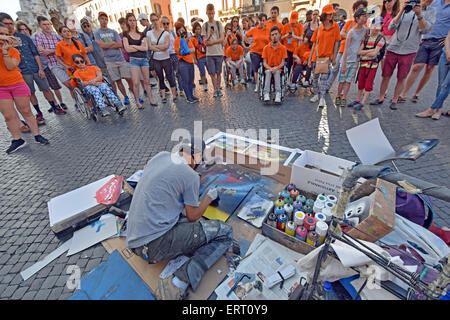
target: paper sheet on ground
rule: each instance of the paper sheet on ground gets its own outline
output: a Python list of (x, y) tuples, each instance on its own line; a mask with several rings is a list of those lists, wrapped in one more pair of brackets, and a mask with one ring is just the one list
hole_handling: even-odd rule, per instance
[(44, 258), (28, 268), (24, 270), (20, 273), (25, 282), (30, 277), (39, 271), (55, 259), (57, 258), (69, 249), (72, 239), (70, 239), (65, 242), (59, 247), (45, 257)]
[[(258, 228), (261, 228), (263, 222), (273, 207), (273, 201), (268, 200), (262, 197), (257, 194), (253, 194), (244, 204), (237, 214), (238, 217), (248, 222)], [(258, 218), (249, 219), (253, 214)]]
[(382, 130), (378, 118), (374, 119), (348, 130), (346, 132), (347, 137), (353, 149), (363, 164), (371, 165), (392, 157), (395, 155), (395, 151)]
[(117, 226), (117, 217), (111, 214), (106, 214), (108, 215), (103, 215), (100, 219), (81, 229), (74, 232), (71, 245), (67, 256), (73, 255), (117, 234), (119, 230)]
[(182, 266), (185, 262), (189, 260), (189, 257), (183, 256), (185, 255), (181, 255), (170, 261), (169, 262), (161, 273), (160, 276), (161, 279), (165, 279), (165, 278), (169, 277)]
[[(275, 273), (282, 266), (289, 264), (295, 264), (303, 255), (285, 247), (259, 234), (258, 233), (249, 249), (249, 253), (252, 252), (246, 259), (242, 260), (235, 272), (244, 273), (251, 273), (255, 274), (257, 279), (260, 279), (256, 274), (260, 271), (264, 277), (268, 277)], [(296, 268), (296, 274), (285, 281), (282, 290), (278, 284), (269, 290), (265, 285), (261, 295), (258, 290), (254, 289), (250, 291), (246, 299), (251, 300), (287, 300), (289, 292), (299, 280), (301, 276), (305, 276), (307, 274), (300, 274)], [(228, 277), (216, 288), (215, 292), (218, 300), (240, 300), (233, 291), (228, 298), (226, 295), (234, 284), (234, 274), (233, 277)]]

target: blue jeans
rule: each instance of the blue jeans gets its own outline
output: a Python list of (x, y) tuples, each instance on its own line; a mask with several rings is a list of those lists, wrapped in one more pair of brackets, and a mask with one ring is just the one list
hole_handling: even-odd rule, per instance
[(438, 86), (436, 94), (436, 98), (431, 107), (431, 109), (441, 109), (444, 103), (450, 92), (450, 69), (445, 53), (443, 52), (439, 60), (438, 69)]
[(194, 65), (183, 60), (179, 60), (179, 71), (182, 81), (182, 88), (185, 93), (187, 99), (192, 100), (193, 98), (193, 92), (194, 70)]

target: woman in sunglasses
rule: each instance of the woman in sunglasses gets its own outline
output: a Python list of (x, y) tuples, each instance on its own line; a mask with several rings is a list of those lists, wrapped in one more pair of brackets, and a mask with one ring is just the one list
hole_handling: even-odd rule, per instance
[[(73, 74), (73, 77), (80, 80), (86, 91), (93, 96), (98, 106), (102, 112), (103, 117), (111, 115), (108, 110), (103, 99), (103, 93), (111, 102), (112, 100), (120, 113), (127, 108), (122, 104), (113, 91), (107, 84), (103, 82), (103, 78), (101, 70), (97, 66), (91, 65), (86, 65), (86, 60), (82, 55), (78, 54), (74, 54), (72, 57), (73, 62), (76, 66), (76, 69)], [(72, 86), (76, 87), (77, 85), (74, 79), (71, 82)]]
[(385, 37), (387, 43), (389, 43), (391, 39), (395, 32), (395, 30), (389, 30), (388, 27), (390, 23), (393, 19), (398, 13), (399, 9), (399, 0), (383, 0), (383, 6), (381, 14), (382, 19), (383, 17), (383, 22), (382, 33)]
[(35, 118), (31, 111), (30, 104), (30, 97), (31, 93), (29, 88), (26, 84), (18, 68), (20, 61), (20, 52), (12, 46), (17, 45), (15, 37), (9, 36), (8, 30), (4, 24), (0, 23), (0, 46), (2, 53), (0, 60), (0, 112), (3, 116), (7, 126), (13, 138), (10, 146), (5, 152), (9, 154), (25, 145), (25, 141), (20, 137), (20, 131), (21, 123), (17, 114), (14, 104), (22, 116), (35, 137), (35, 141), (42, 144), (49, 144), (48, 140), (43, 137), (39, 134), (38, 126)]

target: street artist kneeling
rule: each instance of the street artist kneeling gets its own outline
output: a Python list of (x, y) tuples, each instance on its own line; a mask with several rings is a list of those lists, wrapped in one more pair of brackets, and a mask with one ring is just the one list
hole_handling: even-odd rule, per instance
[[(159, 286), (156, 295), (158, 299), (167, 300), (177, 300), (184, 299), (189, 285), (196, 290), (204, 273), (223, 255), (232, 244), (233, 240), (233, 231), (230, 226), (218, 220), (199, 220), (211, 202), (217, 198), (218, 194), (216, 189), (210, 189), (202, 202), (198, 203), (199, 198), (200, 176), (195, 170), (202, 161), (205, 148), (204, 141), (193, 141), (183, 144), (178, 153), (160, 152), (149, 161), (137, 186), (129, 210), (127, 230), (127, 246), (151, 264), (172, 259), (180, 255), (192, 256), (191, 258), (169, 278), (159, 280)], [(184, 208), (187, 219), (186, 223), (182, 221), (183, 213)]]

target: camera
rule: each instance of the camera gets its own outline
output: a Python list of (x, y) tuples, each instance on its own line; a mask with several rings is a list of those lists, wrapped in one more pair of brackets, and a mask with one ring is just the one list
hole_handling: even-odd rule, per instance
[(406, 13), (410, 12), (413, 8), (415, 6), (420, 4), (421, 3), (415, 0), (411, 0), (413, 1), (409, 1), (407, 5), (405, 7), (404, 12)]
[(180, 34), (181, 39), (182, 38), (185, 38), (187, 36), (187, 32), (186, 31), (182, 31)]

